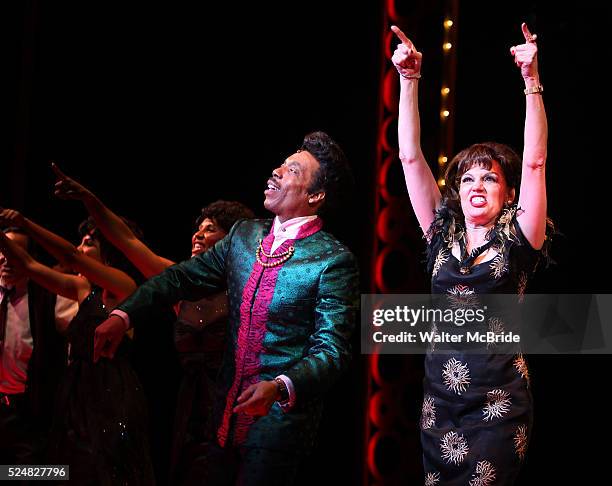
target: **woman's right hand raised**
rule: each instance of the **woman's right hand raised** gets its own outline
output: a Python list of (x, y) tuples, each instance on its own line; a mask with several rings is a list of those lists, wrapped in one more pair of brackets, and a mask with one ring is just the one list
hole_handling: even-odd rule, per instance
[(417, 51), (414, 45), (402, 31), (396, 26), (391, 26), (391, 29), (401, 42), (397, 47), (391, 59), (399, 74), (406, 79), (416, 79), (420, 78), (422, 55), (421, 53)]
[(56, 181), (54, 187), (54, 194), (61, 199), (71, 199), (82, 200), (86, 197), (91, 194), (91, 192), (73, 179), (65, 175), (53, 161), (51, 167), (56, 177)]

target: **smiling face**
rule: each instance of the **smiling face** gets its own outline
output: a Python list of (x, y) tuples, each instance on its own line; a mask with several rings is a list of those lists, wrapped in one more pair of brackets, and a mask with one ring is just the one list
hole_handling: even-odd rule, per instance
[(192, 247), (191, 258), (207, 251), (218, 241), (225, 237), (227, 233), (212, 219), (206, 217), (201, 223), (192, 237)]
[(300, 151), (288, 157), (282, 165), (273, 171), (272, 177), (268, 180), (267, 188), (264, 192), (265, 197), (264, 206), (278, 216), (281, 222), (297, 217), (314, 215), (322, 203), (325, 195), (324, 191), (310, 194), (309, 189), (314, 181), (320, 165), (314, 156), (306, 151)]
[(508, 188), (501, 166), (497, 161), (493, 160), (490, 169), (477, 165), (469, 169), (461, 176), (459, 186), (459, 193), (462, 209), (466, 223), (483, 226), (494, 223), (501, 212), (506, 202), (511, 202), (514, 198), (514, 189)]

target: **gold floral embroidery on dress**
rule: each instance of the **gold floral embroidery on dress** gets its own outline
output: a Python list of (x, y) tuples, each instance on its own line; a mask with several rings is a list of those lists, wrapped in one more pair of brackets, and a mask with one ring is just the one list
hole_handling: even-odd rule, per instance
[(448, 261), (449, 255), (449, 251), (446, 249), (442, 248), (438, 253), (435, 261), (432, 273), (432, 277), (435, 277), (439, 271), (442, 265)]
[(436, 414), (436, 409), (435, 405), (434, 398), (428, 395), (425, 395), (422, 406), (421, 422), (421, 429), (425, 430), (435, 426)]
[(472, 478), (469, 482), (469, 486), (488, 486), (494, 484), (496, 476), (496, 472), (495, 467), (488, 461), (485, 460), (477, 462), (476, 467), (476, 472), (472, 476)]
[(443, 436), (440, 442), (441, 457), (448, 464), (452, 463), (458, 465), (463, 462), (469, 451), (469, 447), (467, 441), (463, 435), (460, 435), (453, 431), (449, 431)]
[(514, 441), (515, 451), (521, 461), (523, 461), (525, 457), (527, 449), (528, 440), (527, 433), (527, 425), (520, 425), (515, 432)]
[(453, 358), (450, 358), (443, 366), (442, 376), (444, 383), (449, 391), (453, 391), (459, 395), (466, 391), (470, 384), (471, 379), (470, 376), (470, 371), (467, 364)]
[(479, 298), (474, 289), (462, 284), (458, 284), (453, 287), (448, 289), (446, 297), (449, 307), (453, 309), (466, 309), (477, 308), (480, 304)]
[(501, 417), (510, 411), (511, 403), (510, 394), (504, 390), (500, 389), (495, 389), (488, 392), (487, 393), (486, 403), (483, 409), (483, 421), (489, 421), (495, 418), (503, 418)]
[(440, 479), (440, 474), (437, 472), (428, 472), (425, 477), (425, 481), (424, 486), (435, 486), (439, 483)]
[(491, 262), (489, 266), (492, 270), (491, 275), (497, 279), (504, 275), (508, 270), (508, 265), (501, 254), (498, 254)]
[(528, 387), (530, 383), (530, 377), (528, 368), (527, 363), (522, 354), (518, 354), (514, 360), (513, 364), (518, 373), (526, 380)]
[[(504, 333), (505, 329), (504, 321), (498, 317), (491, 317), (488, 321), (488, 331), (493, 333), (496, 335), (501, 335)], [(489, 349), (496, 346), (496, 342), (487, 342), (487, 348)]]

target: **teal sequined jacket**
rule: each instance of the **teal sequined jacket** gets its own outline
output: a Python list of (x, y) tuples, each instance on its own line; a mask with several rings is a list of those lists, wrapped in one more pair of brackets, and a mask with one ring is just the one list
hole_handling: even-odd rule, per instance
[[(302, 227), (296, 239), (284, 242), (273, 254), (284, 253), (292, 245), (296, 252), (282, 265), (267, 268), (256, 262), (256, 251), (261, 240), (264, 252), (269, 254), (273, 238), (271, 231), (272, 220), (238, 221), (227, 236), (207, 252), (173, 266), (145, 283), (127, 300), (118, 307), (129, 315), (132, 322), (144, 321), (164, 306), (182, 300), (194, 301), (227, 287), (229, 300), (228, 342), (220, 373), (212, 420), (218, 443), (223, 446), (230, 443), (244, 446), (274, 448), (310, 448), (314, 439), (322, 409), (322, 395), (346, 369), (351, 357), (350, 338), (354, 327), (359, 296), (357, 264), (352, 253), (331, 235), (320, 230), (321, 220), (317, 219)], [(296, 405), (285, 413), (276, 402), (267, 416), (258, 418), (232, 413), (236, 397), (251, 384), (272, 379), (281, 374), (290, 378), (295, 389)]]

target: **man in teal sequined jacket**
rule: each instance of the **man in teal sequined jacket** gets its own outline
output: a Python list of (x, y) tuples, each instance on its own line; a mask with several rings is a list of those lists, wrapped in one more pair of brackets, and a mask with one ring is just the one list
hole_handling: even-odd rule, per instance
[(196, 300), (226, 287), (229, 295), (228, 347), (224, 356), (212, 420), (217, 445), (211, 446), (200, 472), (191, 478), (209, 484), (232, 484), (235, 480), (247, 484), (291, 484), (300, 460), (312, 447), (322, 409), (322, 397), (347, 367), (351, 356), (350, 339), (354, 326), (358, 301), (358, 270), (354, 256), (346, 247), (322, 229), (322, 220), (316, 215), (322, 207), (330, 209), (350, 174), (344, 155), (336, 143), (323, 132), (306, 135), (301, 148), (272, 173), (266, 187), (264, 206), (277, 216), (272, 220), (244, 220), (237, 222), (228, 235), (211, 250), (170, 268), (147, 282), (113, 312), (110, 318), (97, 328), (95, 342), (95, 358), (112, 357), (119, 339), (133, 322), (144, 321), (162, 306), (182, 300)]

